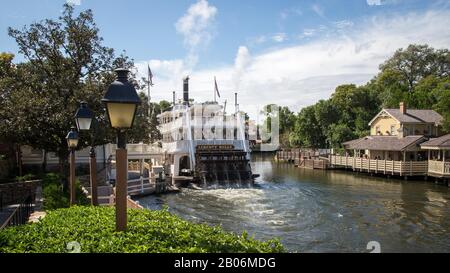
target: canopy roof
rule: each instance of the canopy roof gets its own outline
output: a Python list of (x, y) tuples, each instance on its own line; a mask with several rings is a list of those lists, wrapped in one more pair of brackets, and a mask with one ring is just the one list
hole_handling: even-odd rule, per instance
[(408, 136), (401, 138), (396, 137), (398, 136), (368, 136), (358, 139), (342, 143), (346, 149), (367, 150), (393, 151), (418, 150), (419, 144), (426, 140), (424, 136), (418, 135), (420, 136)]
[(450, 149), (450, 134), (448, 134), (437, 138), (433, 138), (421, 144), (421, 147), (424, 149)]

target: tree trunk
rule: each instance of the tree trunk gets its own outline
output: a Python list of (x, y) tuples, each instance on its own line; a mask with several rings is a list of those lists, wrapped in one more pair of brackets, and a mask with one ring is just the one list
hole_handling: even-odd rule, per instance
[(18, 171), (18, 176), (23, 176), (22, 165), (22, 155), (21, 148), (20, 144), (16, 144), (15, 149), (17, 171)]
[(59, 163), (59, 172), (64, 191), (68, 190), (68, 156), (69, 156), (68, 152), (64, 153), (65, 152), (60, 152), (58, 153)]

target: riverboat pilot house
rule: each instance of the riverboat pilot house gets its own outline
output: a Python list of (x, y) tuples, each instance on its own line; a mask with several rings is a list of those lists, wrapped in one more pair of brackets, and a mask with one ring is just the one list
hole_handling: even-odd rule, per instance
[[(345, 155), (331, 155), (331, 164), (336, 167), (344, 167), (359, 171), (380, 173), (404, 176), (424, 175), (428, 175), (429, 171), (429, 166), (435, 166), (434, 160), (440, 160), (442, 164), (449, 155), (445, 152), (442, 152), (444, 148), (448, 150), (445, 140), (450, 138), (449, 135), (443, 136), (442, 125), (443, 117), (433, 110), (427, 110), (407, 109), (406, 103), (401, 102), (398, 109), (383, 109), (369, 122), (370, 130), (370, 135), (359, 139), (353, 140), (343, 143), (345, 151)], [(445, 168), (441, 168), (440, 171), (445, 171)], [(428, 151), (433, 148), (433, 152)]]

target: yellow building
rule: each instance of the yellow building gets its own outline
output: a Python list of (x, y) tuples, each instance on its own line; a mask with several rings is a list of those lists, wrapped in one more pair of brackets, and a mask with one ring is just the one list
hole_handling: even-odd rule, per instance
[(402, 102), (398, 109), (383, 109), (369, 122), (370, 130), (370, 135), (393, 136), (397, 136), (402, 137), (414, 135), (419, 135), (436, 137), (442, 135), (441, 124), (443, 119), (442, 116), (433, 110), (425, 110), (407, 109), (406, 104)]
[(426, 141), (431, 137), (438, 137), (442, 135), (441, 125), (443, 120), (442, 116), (433, 110), (425, 110), (407, 109), (406, 104), (401, 102), (398, 109), (383, 109), (369, 122), (370, 132), (369, 136), (343, 143), (344, 147), (348, 150), (352, 150), (357, 156), (361, 156), (370, 159), (374, 159), (408, 161), (418, 161), (427, 159), (427, 153), (420, 148), (420, 144)]
[(343, 143), (345, 150), (345, 155), (335, 155), (331, 156), (331, 164), (335, 166), (343, 166), (357, 170), (371, 172), (378, 172), (388, 174), (405, 176), (420, 175), (428, 175), (428, 161), (430, 153), (423, 149), (420, 145), (432, 138), (442, 137), (442, 129), (441, 125), (443, 120), (442, 116), (433, 110), (425, 110), (407, 109), (406, 104), (401, 102), (398, 109), (383, 109), (369, 122), (370, 130), (370, 135), (359, 139), (353, 140)]

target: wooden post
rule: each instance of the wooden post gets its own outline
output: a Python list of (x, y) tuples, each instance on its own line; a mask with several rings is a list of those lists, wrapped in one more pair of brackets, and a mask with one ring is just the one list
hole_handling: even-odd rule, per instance
[(72, 148), (70, 152), (70, 168), (69, 172), (70, 178), (70, 204), (71, 206), (75, 204), (76, 203), (75, 198), (76, 191), (75, 190), (75, 150)]
[(144, 184), (143, 177), (143, 170), (144, 160), (142, 159), (140, 159), (140, 177), (141, 189), (141, 193), (145, 192), (144, 191), (144, 189), (143, 182)]
[(116, 151), (116, 194), (115, 198), (116, 202), (116, 231), (125, 231), (127, 227), (127, 178), (128, 180), (127, 173), (127, 150), (119, 147)]
[(97, 206), (98, 204), (98, 194), (97, 190), (96, 163), (96, 157), (94, 152), (93, 155), (91, 151), (90, 160), (90, 174), (91, 194), (91, 202), (92, 206)]
[(410, 161), (410, 176), (412, 176), (412, 170), (413, 166), (412, 165), (412, 161)]

